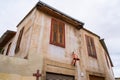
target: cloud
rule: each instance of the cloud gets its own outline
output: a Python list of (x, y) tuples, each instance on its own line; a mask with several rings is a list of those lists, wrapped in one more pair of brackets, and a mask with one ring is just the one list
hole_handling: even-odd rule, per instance
[(115, 77), (120, 77), (120, 67), (114, 67), (113, 69)]
[(114, 62), (114, 66), (117, 67), (119, 67), (120, 65), (120, 63), (117, 62), (120, 61), (120, 54), (119, 56), (120, 53), (114, 53), (116, 54), (112, 54), (111, 57)]
[(1, 1), (0, 6), (0, 11), (1, 9), (0, 14), (0, 19), (1, 17), (0, 21), (1, 25), (0, 23), (0, 31), (1, 29), (0, 33), (0, 37), (7, 29), (16, 31), (16, 26), (23, 18), (32, 8), (36, 3), (38, 0), (13, 0), (11, 1), (7, 0), (3, 0), (5, 1)]

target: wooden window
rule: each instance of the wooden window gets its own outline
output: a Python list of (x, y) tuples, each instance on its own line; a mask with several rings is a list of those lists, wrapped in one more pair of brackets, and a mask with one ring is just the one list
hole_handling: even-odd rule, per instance
[(24, 29), (24, 26), (20, 31), (16, 45), (15, 52), (16, 53), (19, 51), (20, 47), (20, 45), (23, 33)]
[(50, 39), (50, 43), (57, 46), (64, 47), (65, 49), (65, 24), (62, 22), (58, 20), (54, 19), (52, 19), (51, 24), (51, 30)]
[(87, 47), (88, 53), (88, 55), (92, 57), (97, 58), (96, 53), (95, 44), (94, 43), (94, 39), (92, 37), (85, 35)]
[(11, 44), (11, 42), (8, 46), (6, 54), (7, 56), (10, 50)]

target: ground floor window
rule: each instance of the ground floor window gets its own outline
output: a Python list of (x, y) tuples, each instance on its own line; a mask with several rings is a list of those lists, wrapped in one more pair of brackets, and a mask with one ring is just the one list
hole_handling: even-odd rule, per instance
[(48, 73), (47, 71), (46, 76), (46, 80), (75, 80), (74, 77), (75, 76), (66, 75), (53, 73)]
[(103, 77), (93, 75), (89, 75), (89, 80), (105, 80), (105, 78)]

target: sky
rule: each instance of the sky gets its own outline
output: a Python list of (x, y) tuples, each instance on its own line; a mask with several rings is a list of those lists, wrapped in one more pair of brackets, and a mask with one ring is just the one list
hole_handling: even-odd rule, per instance
[[(105, 40), (109, 53), (114, 65), (114, 69), (113, 67), (115, 77), (120, 77), (120, 48), (119, 50), (120, 42), (120, 0), (73, 0), (41, 0), (41, 1), (46, 3), (51, 6), (66, 14), (70, 15), (71, 17), (76, 18), (76, 19), (85, 23), (84, 27), (90, 30), (98, 35)], [(7, 30), (11, 30), (16, 31), (16, 27), (17, 25), (24, 17), (35, 5), (39, 0), (1, 0), (0, 5), (0, 36)]]

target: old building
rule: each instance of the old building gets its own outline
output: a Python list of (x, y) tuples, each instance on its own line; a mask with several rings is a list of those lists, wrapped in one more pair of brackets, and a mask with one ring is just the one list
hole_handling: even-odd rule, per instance
[(1, 50), (0, 59), (0, 80), (39, 80), (37, 79), (44, 80), (114, 80), (114, 77), (112, 69), (113, 65), (111, 60), (106, 46), (103, 39), (100, 39), (100, 37), (94, 33), (88, 30), (83, 27), (84, 23), (73, 18), (61, 12), (46, 4), (42, 2), (38, 2), (35, 6), (24, 18), (17, 26), (17, 32), (9, 31), (6, 32), (0, 39), (0, 46)]

